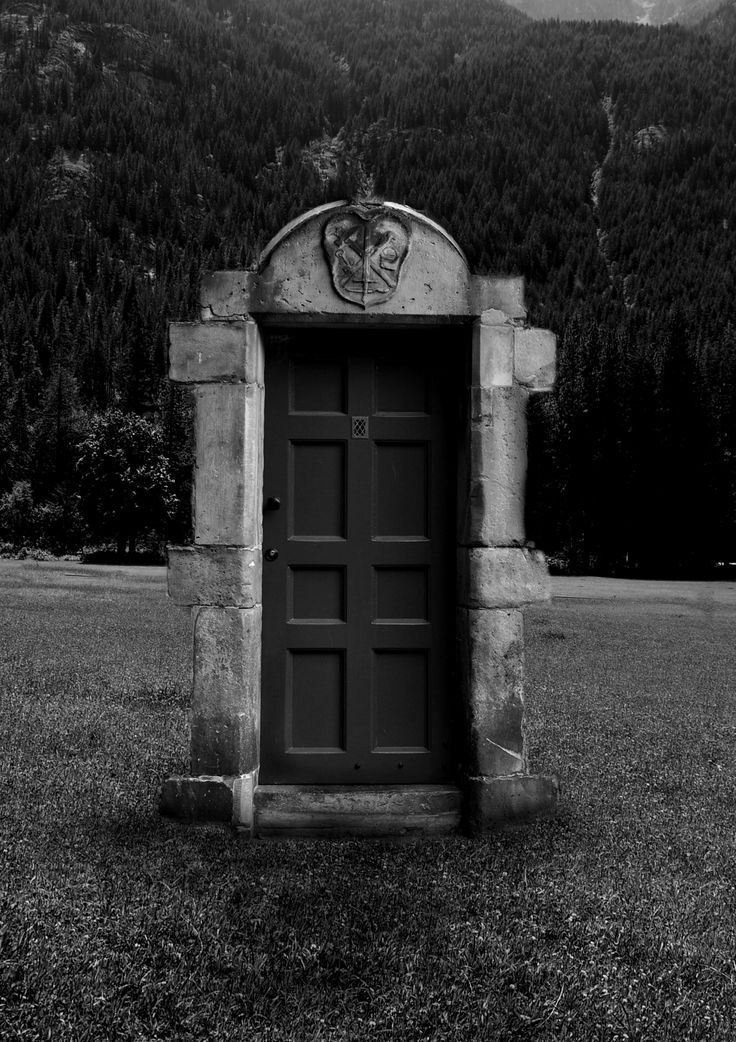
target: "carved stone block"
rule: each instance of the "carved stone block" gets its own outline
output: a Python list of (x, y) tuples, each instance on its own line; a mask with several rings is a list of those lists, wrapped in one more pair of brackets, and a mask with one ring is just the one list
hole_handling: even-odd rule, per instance
[(261, 544), (262, 522), (262, 494), (263, 388), (254, 384), (202, 384), (195, 387), (195, 464), (193, 500), (195, 543), (205, 545), (214, 544), (253, 546)]
[(514, 387), (494, 387), (489, 389), (475, 388), (471, 393), (471, 411), (467, 452), (467, 473), (465, 485), (461, 492), (459, 543), (466, 546), (521, 545), (525, 542), (524, 500), (527, 462), (527, 432), (524, 394)]
[(552, 817), (556, 812), (560, 795), (559, 783), (556, 777), (545, 775), (516, 774), (510, 777), (484, 778), (470, 778), (466, 787), (465, 824), (469, 833), (476, 836), (491, 831), (520, 824), (536, 818)]
[(458, 613), (458, 631), (461, 671), (466, 701), (466, 770), (469, 775), (497, 776), (524, 772), (527, 766), (523, 726), (524, 703), (523, 698), (523, 617), (521, 611), (471, 610), (459, 608)]
[(551, 391), (554, 385), (556, 373), (556, 336), (548, 330), (532, 328), (514, 330), (514, 377), (519, 384), (531, 391)]
[(168, 588), (169, 595), (173, 602), (180, 605), (209, 605), (223, 607), (251, 608), (261, 602), (262, 565), (260, 548), (220, 547), (197, 547), (169, 547)]
[(550, 596), (549, 575), (545, 557), (542, 552), (518, 547), (479, 547), (475, 548), (459, 548), (458, 553), (458, 597), (460, 605), (470, 608), (513, 608), (547, 600)]
[[(471, 374), (471, 386), (479, 388), (490, 388), (496, 386), (512, 387), (514, 374), (514, 326), (507, 324), (489, 323), (484, 316), (473, 327)], [(493, 311), (493, 317), (501, 314)]]
[(263, 384), (264, 351), (256, 322), (239, 320), (228, 322), (204, 322), (171, 323), (169, 327), (169, 377), (172, 381), (188, 383), (241, 382)]

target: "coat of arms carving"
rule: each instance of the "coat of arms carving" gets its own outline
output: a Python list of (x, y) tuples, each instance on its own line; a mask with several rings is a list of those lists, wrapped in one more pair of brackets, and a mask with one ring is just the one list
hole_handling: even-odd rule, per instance
[(334, 288), (341, 297), (364, 308), (385, 302), (394, 294), (399, 284), (401, 269), (409, 249), (411, 232), (409, 224), (383, 205), (356, 204), (345, 208), (330, 218), (324, 228), (324, 246), (330, 266)]

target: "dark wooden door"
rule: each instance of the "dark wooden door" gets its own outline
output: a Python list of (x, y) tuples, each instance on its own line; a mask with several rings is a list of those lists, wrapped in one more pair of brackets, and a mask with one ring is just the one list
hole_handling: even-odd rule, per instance
[(267, 348), (265, 436), (261, 781), (265, 783), (368, 784), (446, 781), (453, 774), (453, 710), (457, 701), (452, 679), (454, 636), (454, 519), (456, 395), (447, 373), (448, 333), (389, 331), (321, 330), (270, 336)]

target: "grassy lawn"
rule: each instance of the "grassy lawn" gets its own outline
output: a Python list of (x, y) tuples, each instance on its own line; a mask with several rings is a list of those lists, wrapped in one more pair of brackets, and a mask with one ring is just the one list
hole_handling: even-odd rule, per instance
[(217, 828), (182, 829), (157, 817), (156, 790), (164, 775), (185, 771), (189, 617), (166, 603), (162, 572), (3, 562), (0, 576), (0, 1038), (68, 1040), (391, 1040), (730, 1040), (736, 1037), (736, 640), (736, 600), (669, 592), (664, 601), (637, 583), (637, 595), (569, 596), (528, 613), (529, 734), (533, 768), (560, 773), (565, 808), (558, 819), (474, 842), (461, 838), (399, 844), (344, 841), (247, 842)]

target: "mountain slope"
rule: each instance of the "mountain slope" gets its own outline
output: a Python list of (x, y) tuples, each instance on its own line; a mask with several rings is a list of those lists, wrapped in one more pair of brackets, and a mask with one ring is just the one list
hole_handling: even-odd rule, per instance
[[(463, 244), (476, 270), (524, 274), (533, 321), (562, 333), (563, 379), (548, 429), (555, 452), (548, 462), (547, 512), (551, 542), (572, 546), (585, 516), (587, 546), (620, 538), (610, 531), (634, 493), (613, 481), (620, 500), (603, 535), (590, 536), (594, 504), (570, 506), (558, 492), (576, 482), (586, 496), (585, 468), (608, 473), (634, 428), (632, 419), (618, 442), (569, 476), (573, 449), (598, 444), (586, 428), (562, 451), (580, 416), (597, 417), (611, 429), (636, 406), (643, 417), (659, 415), (663, 432), (681, 427), (684, 396), (671, 409), (661, 383), (665, 360), (683, 338), (687, 348), (678, 364), (712, 406), (707, 421), (713, 459), (730, 459), (732, 335), (736, 322), (736, 118), (734, 48), (728, 35), (670, 26), (657, 30), (619, 23), (550, 24), (532, 21), (503, 3), (486, 0), (355, 0), (242, 0), (225, 3), (176, 0), (58, 0), (0, 5), (0, 431), (9, 450), (0, 459), (0, 495), (27, 480), (37, 503), (50, 504), (74, 490), (74, 442), (90, 412), (116, 406), (162, 416), (174, 451), (183, 444), (185, 416), (165, 377), (166, 319), (192, 316), (203, 269), (248, 265), (277, 230), (298, 213), (329, 198), (341, 198), (367, 177), (381, 194), (432, 214)], [(734, 473), (718, 461), (713, 525), (727, 532)], [(615, 416), (596, 405), (597, 387), (620, 351)], [(640, 487), (661, 530), (683, 533), (663, 519), (669, 500), (643, 479)], [(581, 389), (564, 359), (572, 359), (591, 382)]]

